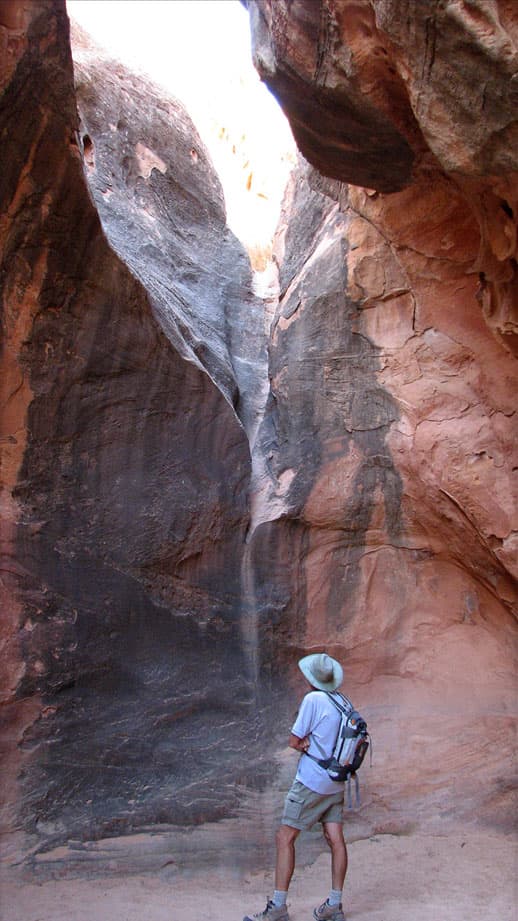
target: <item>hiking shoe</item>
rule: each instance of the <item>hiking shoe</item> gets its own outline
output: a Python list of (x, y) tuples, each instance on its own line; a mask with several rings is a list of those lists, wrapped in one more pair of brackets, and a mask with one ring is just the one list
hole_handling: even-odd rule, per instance
[(342, 908), (342, 904), (335, 906), (331, 906), (327, 900), (322, 905), (314, 909), (313, 915), (316, 921), (345, 921), (345, 917)]
[(289, 921), (289, 916), (286, 904), (281, 907), (276, 907), (272, 900), (268, 900), (265, 910), (252, 915), (248, 915), (244, 917), (243, 921)]

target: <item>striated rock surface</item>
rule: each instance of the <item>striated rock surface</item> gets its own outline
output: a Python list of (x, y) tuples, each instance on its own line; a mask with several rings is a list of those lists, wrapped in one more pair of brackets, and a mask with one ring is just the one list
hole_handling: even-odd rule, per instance
[[(497, 342), (481, 317), (475, 297), (476, 281), (465, 276), (463, 263), (435, 261), (429, 235), (427, 256), (397, 250), (380, 199), (362, 190), (324, 181), (302, 162), (287, 193), (285, 221), (277, 242), (282, 294), (272, 329), (270, 352), (271, 394), (256, 446), (251, 553), (255, 563), (258, 627), (263, 651), (288, 665), (303, 650), (326, 648), (346, 663), (346, 684), (368, 713), (375, 738), (375, 770), (363, 774), (371, 798), (365, 810), (377, 828), (412, 827), (415, 822), (443, 828), (451, 817), (508, 827), (513, 779), (511, 769), (514, 731), (516, 575), (516, 361)], [(415, 233), (426, 236), (422, 202), (415, 198)], [(309, 256), (301, 266), (289, 248), (309, 240)], [(403, 212), (411, 223), (412, 202)], [(270, 585), (276, 592), (273, 612)], [(311, 219), (320, 216), (318, 231)]]
[[(326, 648), (345, 661), (350, 693), (362, 700), (375, 728), (379, 773), (372, 774), (370, 812), (387, 829), (395, 819), (444, 827), (450, 817), (509, 826), (516, 691), (514, 653), (517, 578), (516, 329), (516, 106), (514, 102), (516, 17), (510, 4), (410, 4), (340, 0), (318, 3), (250, 0), (255, 64), (284, 108), (302, 152), (326, 179), (302, 161), (289, 187), (275, 247), (281, 300), (272, 327), (270, 354), (271, 393), (254, 452), (254, 488), (251, 554), (256, 564), (257, 627), (265, 650), (288, 662), (300, 651)], [(266, 578), (277, 586), (274, 611)]]
[(131, 73), (116, 61), (108, 61), (76, 25), (73, 34), (75, 84), (80, 123), (80, 133), (89, 184), (111, 246), (146, 288), (155, 312), (169, 339), (186, 359), (204, 368), (249, 427), (253, 427), (258, 408), (254, 402), (256, 367), (266, 360), (261, 304), (251, 294), (251, 269), (246, 253), (227, 227), (222, 188), (188, 114), (177, 100), (163, 98), (163, 91), (142, 77)]
[[(256, 308), (243, 247), (227, 232), (220, 186), (190, 120), (174, 100), (155, 105), (153, 87), (137, 88), (131, 76), (83, 47), (79, 72), (80, 124), (76, 113), (68, 21), (63, 3), (2, 4), (1, 38), (4, 50), (0, 107), (0, 130), (7, 157), (0, 180), (3, 364), (2, 395), (2, 655), (6, 823), (38, 835), (42, 843), (114, 833), (147, 823), (194, 823), (223, 814), (235, 806), (239, 749), (253, 750), (259, 729), (247, 722), (252, 677), (243, 647), (239, 614), (242, 548), (248, 523), (249, 447), (236, 407), (248, 425), (254, 418), (241, 394), (251, 369), (261, 361), (261, 341), (248, 330)], [(89, 174), (95, 208), (83, 170)]]
[(432, 158), (444, 169), (468, 176), (505, 175), (518, 168), (516, 103), (517, 95), (516, 7), (512, 0), (414, 3), (410, 0), (323, 0), (312, 2), (282, 0), (249, 0), (256, 65), (287, 111), (298, 143), (308, 160), (320, 159), (323, 174), (386, 192), (400, 189), (412, 180), (415, 169)]

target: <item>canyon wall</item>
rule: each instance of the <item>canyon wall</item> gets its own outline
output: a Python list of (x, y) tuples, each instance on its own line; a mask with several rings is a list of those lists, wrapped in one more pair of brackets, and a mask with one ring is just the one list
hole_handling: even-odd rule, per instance
[(5, 827), (22, 832), (25, 854), (141, 829), (174, 828), (179, 849), (200, 860), (199, 839), (180, 837), (179, 826), (212, 828), (213, 854), (232, 849), (233, 861), (266, 859), (283, 788), (295, 768), (282, 751), (300, 687), (297, 656), (324, 648), (344, 662), (346, 690), (368, 719), (375, 743), (373, 769), (363, 768), (363, 809), (347, 823), (349, 835), (476, 823), (506, 829), (511, 821), (516, 575), (516, 163), (516, 19), (511, 3), (396, 4), (390, 0), (249, 0), (256, 65), (286, 111), (303, 156), (289, 183), (274, 247), (280, 295), (266, 343), (271, 311), (254, 297), (247, 255), (226, 226), (222, 189), (189, 117), (178, 103), (102, 54), (79, 30), (74, 36), (75, 86), (64, 2), (13, 0), (0, 6), (0, 130), (6, 155), (0, 176), (2, 328), (2, 693)]
[(254, 426), (254, 399), (242, 401), (243, 382), (265, 361), (262, 309), (258, 320), (247, 255), (226, 227), (222, 189), (191, 121), (176, 100), (159, 100), (159, 91), (99, 55), (78, 36), (78, 118), (69, 41), (69, 25), (64, 2), (2, 5), (2, 89), (0, 117), (6, 156), (1, 178), (2, 380), (2, 660), (6, 823), (47, 844), (72, 836), (98, 837), (157, 822), (197, 823), (235, 808), (239, 749), (256, 747), (260, 729), (246, 719), (255, 690), (241, 623), (241, 558), (249, 517), (250, 454), (244, 425)]
[(270, 341), (270, 396), (254, 454), (253, 545), (259, 610), (271, 604), (267, 580), (275, 585), (282, 616), (264, 617), (262, 647), (278, 659), (293, 661), (299, 652), (325, 648), (345, 663), (346, 685), (370, 716), (376, 743), (376, 773), (370, 776), (371, 810), (389, 817), (396, 801), (400, 819), (445, 825), (449, 818), (509, 825), (514, 727), (517, 546), (516, 358), (517, 307), (516, 212), (518, 201), (516, 146), (517, 16), (512, 3), (445, 3), (249, 0), (255, 65), (282, 105), (304, 157), (289, 186), (275, 245), (281, 295)]

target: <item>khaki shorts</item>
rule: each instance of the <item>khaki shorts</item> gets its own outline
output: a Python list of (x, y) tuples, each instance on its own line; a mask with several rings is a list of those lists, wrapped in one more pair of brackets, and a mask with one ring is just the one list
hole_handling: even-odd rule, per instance
[(327, 794), (322, 794), (312, 791), (299, 781), (295, 780), (286, 797), (281, 823), (300, 830), (308, 830), (319, 820), (322, 824), (331, 822), (342, 824), (343, 820), (344, 790), (343, 786), (337, 793)]

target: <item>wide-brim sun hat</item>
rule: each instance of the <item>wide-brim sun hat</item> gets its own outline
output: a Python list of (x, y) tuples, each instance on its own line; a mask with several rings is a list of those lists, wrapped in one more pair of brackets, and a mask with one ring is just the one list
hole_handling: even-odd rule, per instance
[(334, 659), (325, 653), (309, 654), (298, 661), (298, 665), (305, 678), (309, 681), (312, 686), (323, 691), (333, 691), (340, 686), (343, 680), (343, 670), (341, 665)]

